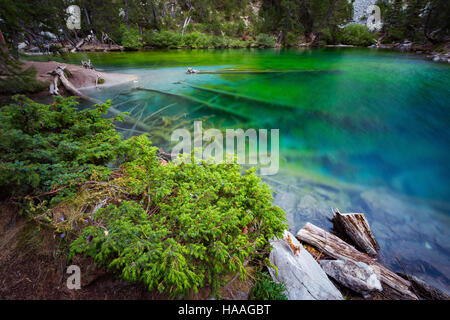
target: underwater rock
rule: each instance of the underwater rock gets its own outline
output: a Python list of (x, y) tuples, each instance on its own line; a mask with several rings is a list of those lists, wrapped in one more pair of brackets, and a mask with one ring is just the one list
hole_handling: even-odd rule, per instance
[(286, 214), (286, 216), (290, 230), (295, 227), (295, 220), (294, 222), (295, 215), (297, 198), (298, 196), (294, 193), (281, 191), (277, 191), (273, 204), (276, 206), (280, 207)]
[(439, 62), (450, 63), (450, 54), (449, 52), (445, 53), (432, 52), (431, 54), (427, 56), (427, 58), (435, 62)]
[(318, 210), (320, 210), (320, 202), (315, 198), (311, 195), (309, 194), (304, 196), (300, 199), (300, 203), (298, 204), (297, 209), (300, 213), (306, 219), (311, 219), (315, 217), (316, 215)]
[(276, 239), (271, 241), (273, 248), (269, 257), (271, 261), (278, 269), (278, 273), (273, 269), (269, 267), (269, 272), (275, 281), (286, 283), (286, 295), (289, 300), (343, 300), (342, 295), (329, 279), (318, 263), (314, 259), (311, 255), (298, 241), (290, 232), (285, 231), (282, 239)]

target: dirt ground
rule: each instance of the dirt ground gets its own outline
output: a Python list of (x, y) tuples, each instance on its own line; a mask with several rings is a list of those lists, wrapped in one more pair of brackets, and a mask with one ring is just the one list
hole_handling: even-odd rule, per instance
[[(65, 257), (61, 239), (55, 236), (53, 231), (39, 226), (18, 214), (17, 208), (5, 202), (0, 202), (0, 300), (156, 300), (169, 298), (154, 291), (148, 291), (144, 285), (126, 282), (115, 275), (106, 272), (105, 268), (96, 268), (91, 259), (76, 257), (68, 264)], [(221, 291), (223, 300), (248, 299), (248, 293), (252, 285), (251, 278), (241, 282), (236, 280), (229, 286), (224, 287)], [(70, 275), (65, 272), (70, 264), (79, 265), (81, 272), (81, 290), (67, 289), (67, 280)], [(208, 288), (203, 288), (189, 299), (202, 300), (207, 299), (210, 291)]]
[(71, 275), (66, 274), (67, 264), (59, 249), (61, 241), (55, 237), (53, 232), (44, 228), (39, 229), (36, 225), (18, 214), (13, 206), (1, 203), (0, 208), (0, 300), (16, 300), (71, 299), (92, 300), (115, 299), (158, 299), (163, 298), (154, 292), (150, 292), (142, 285), (125, 282), (114, 276), (106, 273), (104, 269), (97, 269), (89, 259), (77, 259), (71, 263), (79, 265), (81, 270), (81, 290), (71, 290), (67, 288), (67, 278)]

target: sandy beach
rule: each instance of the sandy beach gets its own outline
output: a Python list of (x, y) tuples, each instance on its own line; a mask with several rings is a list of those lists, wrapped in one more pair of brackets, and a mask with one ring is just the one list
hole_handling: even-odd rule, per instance
[(135, 76), (127, 74), (109, 73), (101, 72), (96, 70), (86, 69), (80, 66), (52, 61), (47, 62), (27, 61), (22, 61), (24, 64), (23, 68), (27, 68), (31, 66), (35, 67), (37, 71), (37, 76), (38, 80), (51, 82), (53, 80), (53, 76), (49, 74), (59, 66), (64, 66), (71, 72), (70, 82), (78, 89), (85, 89), (95, 87), (97, 77), (101, 78), (106, 81), (102, 84), (98, 84), (98, 87), (107, 87), (130, 82), (137, 79)]

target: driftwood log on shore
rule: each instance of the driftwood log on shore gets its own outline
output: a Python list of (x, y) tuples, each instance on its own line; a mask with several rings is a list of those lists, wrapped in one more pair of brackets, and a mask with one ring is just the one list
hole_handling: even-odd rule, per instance
[(360, 249), (371, 256), (375, 257), (380, 247), (372, 233), (368, 221), (363, 213), (348, 213), (342, 214), (337, 210), (334, 212), (333, 223), (335, 230), (346, 235), (356, 246), (356, 247)]
[(59, 66), (51, 73), (54, 75), (58, 76), (61, 82), (67, 91), (72, 94), (76, 96), (78, 96), (84, 100), (91, 102), (95, 104), (101, 104), (102, 102), (96, 99), (89, 97), (78, 90), (67, 78), (64, 72), (65, 71), (65, 67)]
[(411, 286), (411, 283), (390, 270), (381, 265), (372, 257), (359, 251), (336, 236), (308, 222), (297, 234), (296, 237), (301, 241), (308, 243), (326, 255), (335, 259), (348, 260), (365, 263), (373, 268), (378, 275), (383, 288), (383, 296), (388, 299), (393, 299), (416, 300), (419, 298), (410, 290)]

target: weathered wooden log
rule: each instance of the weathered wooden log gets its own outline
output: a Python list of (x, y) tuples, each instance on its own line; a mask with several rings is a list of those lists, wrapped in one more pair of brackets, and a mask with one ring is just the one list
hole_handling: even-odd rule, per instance
[(71, 51), (71, 53), (75, 53), (85, 42), (85, 39), (84, 38), (80, 40)]
[[(66, 90), (70, 93), (81, 98), (82, 99), (90, 102), (96, 104), (102, 104), (103, 102), (99, 100), (90, 97), (84, 94), (80, 91), (69, 81), (65, 75), (64, 71), (65, 67), (63, 66), (59, 66), (51, 73), (58, 76)], [(151, 132), (152, 128), (148, 125), (137, 119), (135, 119), (127, 115), (125, 115), (118, 110), (113, 107), (109, 107), (108, 111), (115, 116), (121, 115), (126, 122), (131, 124), (145, 132)]]
[(65, 67), (61, 66), (58, 66), (53, 72), (58, 76), (66, 90), (72, 94), (78, 96), (83, 99), (87, 101), (91, 102), (95, 104), (101, 104), (102, 102), (96, 99), (89, 97), (78, 90), (67, 78), (64, 73)]
[(342, 214), (337, 209), (334, 213), (333, 222), (334, 228), (339, 232), (344, 234), (360, 249), (371, 256), (375, 257), (377, 254), (377, 252), (380, 248), (376, 240), (371, 231), (368, 221), (363, 213), (348, 213)]
[(94, 30), (91, 30), (89, 36), (88, 34), (85, 38), (81, 39), (71, 51), (71, 53), (74, 53), (80, 49), (84, 44), (92, 42), (98, 42), (98, 41), (93, 31)]
[(53, 83), (50, 84), (50, 88), (49, 90), (51, 95), (59, 95), (59, 91), (58, 84), (59, 78), (58, 76), (54, 76)]
[(363, 262), (372, 267), (378, 275), (383, 288), (383, 296), (389, 299), (410, 299), (417, 300), (418, 298), (410, 289), (411, 283), (390, 270), (381, 265), (373, 258), (366, 254), (359, 251), (336, 236), (308, 222), (297, 234), (296, 236), (299, 240), (307, 243), (313, 246), (325, 254), (335, 259), (350, 260), (357, 262)]
[(362, 262), (357, 262), (350, 260), (321, 260), (320, 264), (328, 276), (334, 279), (339, 283), (348, 288), (358, 293), (362, 294), (365, 298), (369, 298), (377, 291), (382, 291), (382, 287), (377, 275), (372, 267)]
[(450, 300), (450, 296), (449, 296), (440, 290), (431, 286), (421, 279), (415, 276), (411, 275), (399, 274), (400, 275), (404, 278), (409, 280), (410, 281), (415, 292), (421, 297), (428, 300)]

